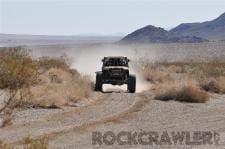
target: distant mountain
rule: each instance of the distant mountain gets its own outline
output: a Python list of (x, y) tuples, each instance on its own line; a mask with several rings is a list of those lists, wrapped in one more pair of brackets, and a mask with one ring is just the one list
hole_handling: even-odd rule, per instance
[(211, 21), (204, 22), (200, 23), (185, 23), (181, 24), (170, 31), (172, 33), (179, 34), (185, 36), (195, 36), (204, 38), (210, 40), (225, 40), (225, 13), (224, 13), (217, 18)]
[(93, 43), (112, 43), (121, 39), (123, 37), (115, 36), (62, 36), (44, 35), (27, 35), (9, 34), (0, 34), (0, 47), (3, 46), (9, 46), (28, 45), (40, 45), (59, 44), (74, 44)]
[(203, 42), (207, 41), (207, 40), (194, 36), (186, 36), (180, 35), (167, 31), (162, 28), (153, 26), (152, 25), (148, 25), (129, 34), (123, 38), (120, 42), (123, 43), (175, 43), (179, 42), (184, 43), (192, 43)]

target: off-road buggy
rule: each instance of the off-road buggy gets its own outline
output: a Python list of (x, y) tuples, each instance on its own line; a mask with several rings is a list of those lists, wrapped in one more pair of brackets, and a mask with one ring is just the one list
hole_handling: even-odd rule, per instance
[(136, 79), (135, 75), (130, 74), (129, 71), (129, 66), (128, 64), (130, 60), (126, 57), (125, 57), (119, 56), (121, 57), (104, 57), (102, 60), (103, 64), (102, 67), (102, 71), (100, 71), (96, 72), (96, 77), (95, 90), (98, 91), (102, 91), (102, 88), (103, 84), (121, 85), (126, 84), (127, 84), (127, 89), (130, 93), (134, 93), (136, 89)]

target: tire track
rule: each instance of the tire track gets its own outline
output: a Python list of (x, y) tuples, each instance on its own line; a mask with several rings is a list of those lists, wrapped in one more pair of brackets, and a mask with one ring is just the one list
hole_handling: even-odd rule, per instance
[(43, 136), (48, 136), (46, 137), (52, 138), (58, 135), (72, 131), (84, 131), (93, 127), (107, 123), (114, 123), (121, 122), (124, 118), (128, 118), (134, 113), (139, 111), (147, 102), (145, 97), (140, 94), (134, 94), (122, 93), (118, 94), (114, 93), (108, 94), (103, 94), (100, 100), (86, 107), (82, 108), (78, 110), (56, 114), (53, 117), (49, 117), (40, 121), (36, 121), (34, 122), (21, 125), (15, 125), (10, 127), (4, 128), (0, 130), (0, 140), (3, 140), (5, 142), (14, 144), (23, 143), (22, 140), (27, 137), (36, 138)]

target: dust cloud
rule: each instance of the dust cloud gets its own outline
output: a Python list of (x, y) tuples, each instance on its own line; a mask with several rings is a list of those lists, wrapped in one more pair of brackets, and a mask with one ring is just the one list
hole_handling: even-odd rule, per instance
[[(100, 45), (102, 46), (94, 47), (90, 47), (79, 52), (79, 54), (74, 54), (72, 65), (72, 69), (73, 68), (77, 69), (80, 72), (87, 75), (91, 76), (92, 80), (95, 81), (95, 72), (100, 71), (101, 71), (102, 59), (105, 56), (124, 56), (128, 57), (131, 61), (130, 66), (130, 73), (136, 75), (136, 79), (137, 84), (136, 89), (137, 92), (141, 92), (145, 90), (149, 89), (149, 83), (146, 82), (141, 74), (141, 72), (137, 70), (133, 64), (141, 55), (138, 55), (138, 52), (134, 49), (128, 47), (115, 45)], [(118, 86), (114, 86), (107, 84), (103, 86), (103, 91), (108, 92), (112, 91), (115, 92), (122, 92), (127, 91), (127, 85)]]
[[(112, 44), (83, 44), (81, 45), (44, 45), (28, 47), (30, 49), (32, 49), (32, 52), (35, 57), (47, 56), (54, 57), (59, 57), (66, 54), (71, 62), (71, 67), (77, 70), (84, 75), (89, 75), (94, 83), (95, 81), (95, 72), (101, 71), (102, 61), (100, 60), (106, 56), (126, 56), (131, 60), (130, 65), (130, 73), (136, 75), (136, 91), (141, 92), (149, 89), (149, 83), (145, 81), (142, 74), (140, 70), (138, 70), (135, 64), (139, 59), (146, 57), (150, 60), (154, 60), (156, 55), (153, 50), (150, 55), (148, 51), (147, 53), (144, 46), (143, 49), (139, 47), (133, 46), (122, 45)], [(127, 85), (118, 86), (114, 86), (106, 84), (107, 85), (103, 85), (103, 91), (110, 92), (127, 92)]]

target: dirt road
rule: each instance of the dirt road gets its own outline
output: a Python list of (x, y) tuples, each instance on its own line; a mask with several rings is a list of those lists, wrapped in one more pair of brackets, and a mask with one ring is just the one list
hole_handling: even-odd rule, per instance
[[(80, 148), (160, 148), (223, 148), (225, 144), (225, 97), (221, 95), (212, 95), (212, 98), (206, 103), (197, 104), (195, 103), (183, 103), (172, 101), (165, 102), (161, 101), (153, 100), (153, 95), (149, 92), (146, 92), (137, 94), (121, 93), (94, 93), (91, 98), (86, 103), (86, 104), (75, 107), (64, 107), (64, 109), (51, 109), (47, 110), (37, 109), (28, 109), (24, 111), (17, 111), (13, 125), (0, 129), (0, 140), (10, 143), (16, 144), (26, 137), (37, 138), (41, 136), (48, 136), (50, 148), (69, 148), (67, 149)], [(159, 145), (155, 146), (147, 145), (118, 145), (116, 142), (113, 146), (104, 145), (92, 145), (92, 132), (96, 132), (95, 131), (103, 133), (109, 131), (116, 133), (123, 131), (139, 132), (140, 131), (155, 131), (160, 134), (164, 131), (170, 132), (173, 131), (214, 131), (220, 134), (220, 145), (202, 145), (198, 146), (182, 145), (178, 146), (170, 145)]]
[[(52, 148), (107, 148), (180, 148), (210, 148), (208, 149), (217, 148), (224, 148), (225, 142), (225, 100), (224, 96), (214, 95), (210, 101), (204, 104), (182, 103), (173, 101), (165, 102), (155, 100), (151, 100), (151, 95), (148, 95), (148, 92), (143, 94), (137, 95), (136, 100), (142, 99), (142, 106), (139, 106), (138, 110), (125, 116), (120, 117), (119, 121), (107, 121), (107, 123), (101, 123), (98, 125), (94, 125), (94, 127), (90, 127), (82, 131), (78, 130), (74, 130), (69, 132), (62, 133), (58, 135), (53, 137), (50, 142)], [(170, 132), (174, 131), (178, 132), (185, 131), (189, 132), (202, 131), (202, 132), (213, 131), (218, 133), (220, 138), (219, 145), (184, 145), (156, 145), (118, 145), (116, 142), (114, 145), (110, 146), (104, 144), (102, 145), (92, 145), (92, 132), (97, 132), (95, 131), (104, 133), (105, 132), (112, 131), (116, 134), (122, 131), (129, 131), (133, 132), (137, 131), (155, 131), (159, 133), (159, 134), (165, 131)]]
[[(134, 110), (137, 110), (132, 108), (139, 108), (139, 102), (143, 101), (141, 99), (140, 101), (138, 96), (134, 94), (120, 93), (108, 93), (104, 94), (98, 93), (94, 93), (95, 98), (88, 105), (70, 109), (65, 111), (56, 109), (56, 110), (42, 112), (38, 109), (36, 110), (30, 111), (30, 109), (25, 112), (24, 111), (20, 111), (16, 114), (15, 121), (14, 125), (0, 129), (0, 140), (4, 140), (5, 142), (12, 143), (16, 143), (22, 140), (21, 139), (29, 136), (33, 138), (45, 135), (49, 136), (51, 138), (63, 133), (79, 130), (85, 129), (93, 126), (98, 125), (105, 123), (112, 122), (119, 120), (119, 118), (127, 115)], [(36, 114), (36, 119), (33, 119), (34, 114), (26, 114), (31, 112)], [(43, 115), (37, 114), (41, 112)]]

